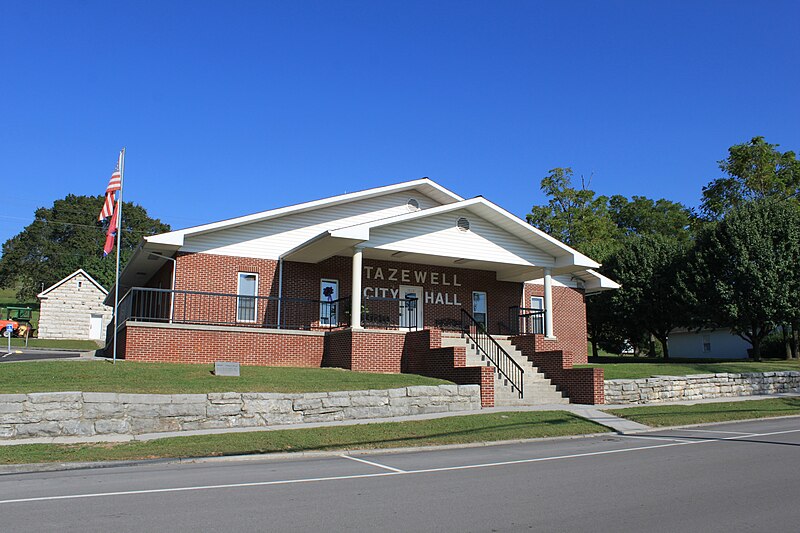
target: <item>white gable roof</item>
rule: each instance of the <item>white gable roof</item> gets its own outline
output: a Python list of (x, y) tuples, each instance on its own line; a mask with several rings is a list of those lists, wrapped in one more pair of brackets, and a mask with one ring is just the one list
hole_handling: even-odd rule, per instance
[(570, 265), (578, 265), (588, 268), (600, 268), (599, 264), (565, 244), (522, 220), (488, 200), (480, 196), (475, 198), (398, 216), (364, 223), (331, 231), (330, 235), (334, 237), (369, 240), (370, 236), (370, 230), (455, 211), (465, 209), (478, 215), (500, 228), (557, 259), (555, 266), (566, 266), (568, 260)]
[(355, 201), (367, 199), (394, 193), (416, 189), (440, 203), (446, 204), (460, 201), (464, 199), (426, 177), (421, 179), (330, 197), (235, 218), (193, 227), (152, 236), (145, 237), (146, 243), (183, 247), (185, 237), (200, 235), (207, 233), (258, 222), (262, 222), (291, 214), (295, 214)]
[(108, 291), (98, 282), (82, 269), (79, 269), (74, 272), (56, 283), (36, 296), (39, 298), (45, 297), (49, 293), (65, 283), (79, 275), (83, 275), (86, 279), (96, 286), (102, 293), (107, 295)]

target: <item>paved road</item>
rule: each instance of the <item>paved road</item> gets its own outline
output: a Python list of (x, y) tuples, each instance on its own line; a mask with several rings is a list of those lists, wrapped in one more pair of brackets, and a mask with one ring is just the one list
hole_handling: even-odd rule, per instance
[(8, 351), (6, 344), (0, 343), (0, 363), (5, 362), (36, 360), (53, 359), (70, 358), (76, 358), (80, 357), (80, 352), (61, 350), (29, 349), (12, 346), (12, 354), (4, 356)]
[(800, 523), (797, 495), (800, 488), (800, 418), (710, 426), (699, 429), (663, 431), (635, 437), (610, 436), (464, 449), (287, 460), (257, 460), (177, 465), (155, 465), (50, 473), (0, 475), (0, 531), (445, 531), (797, 531)]

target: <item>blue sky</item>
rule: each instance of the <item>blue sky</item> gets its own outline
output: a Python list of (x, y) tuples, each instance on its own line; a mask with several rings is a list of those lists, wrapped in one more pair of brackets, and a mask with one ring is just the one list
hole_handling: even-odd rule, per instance
[(18, 232), (32, 219), (33, 210), (67, 194), (102, 194), (120, 147), (127, 146), (125, 197), (177, 228), (346, 192), (427, 176), (466, 197), (483, 195), (522, 217), (544, 199), (538, 183), (551, 167), (572, 166), (578, 175), (593, 175), (591, 187), (604, 194), (644, 195), (697, 205), (702, 186), (719, 175), (716, 163), (731, 145), (761, 134), (786, 150), (800, 151), (800, 43), (798, 2), (414, 2), (349, 2), (5, 2), (0, 12), (0, 174), (3, 185), (0, 243)]

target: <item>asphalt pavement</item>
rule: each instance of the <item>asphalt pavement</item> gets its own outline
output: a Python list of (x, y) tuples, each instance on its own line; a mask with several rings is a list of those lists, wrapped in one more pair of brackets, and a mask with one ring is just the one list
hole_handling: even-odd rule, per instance
[(800, 418), (785, 418), (624, 435), (563, 439), (471, 448), (391, 453), (379, 452), (311, 458), (231, 458), (191, 464), (157, 464), (59, 472), (0, 475), (0, 530), (9, 531), (404, 531), (793, 531), (800, 525), (800, 507), (796, 502), (800, 479)]
[(25, 348), (13, 346), (11, 348), (11, 354), (7, 355), (8, 351), (7, 345), (0, 342), (0, 363), (5, 362), (12, 362), (36, 360), (58, 359), (71, 358), (77, 358), (81, 357), (81, 351), (76, 351)]

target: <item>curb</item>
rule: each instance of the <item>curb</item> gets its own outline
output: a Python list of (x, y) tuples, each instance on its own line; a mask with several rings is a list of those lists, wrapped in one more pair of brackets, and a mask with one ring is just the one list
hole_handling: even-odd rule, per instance
[(193, 464), (207, 464), (252, 461), (271, 461), (336, 457), (343, 455), (388, 455), (402, 453), (411, 453), (431, 451), (476, 448), (528, 443), (572, 440), (621, 435), (644, 434), (654, 432), (698, 427), (715, 426), (734, 423), (800, 418), (799, 414), (775, 417), (766, 417), (675, 426), (668, 426), (639, 431), (620, 433), (609, 428), (609, 432), (550, 437), (455, 444), (389, 448), (361, 449), (349, 449), (345, 448), (327, 451), (307, 451), (238, 455), (183, 458), (166, 458), (139, 460), (105, 461), (74, 463), (41, 463), (6, 465), (0, 466), (0, 476), (4, 475), (82, 470), (160, 465)]
[(5, 465), (0, 466), (0, 476), (4, 475), (49, 472), (158, 465), (193, 464), (206, 464), (251, 461), (270, 461), (335, 457), (343, 455), (385, 455), (431, 451), (488, 447), (515, 444), (582, 439), (615, 435), (614, 430), (608, 432), (549, 437), (468, 443), (389, 448), (357, 449), (344, 448), (327, 451), (312, 451), (280, 452), (257, 454), (156, 459), (62, 463), (40, 463)]

